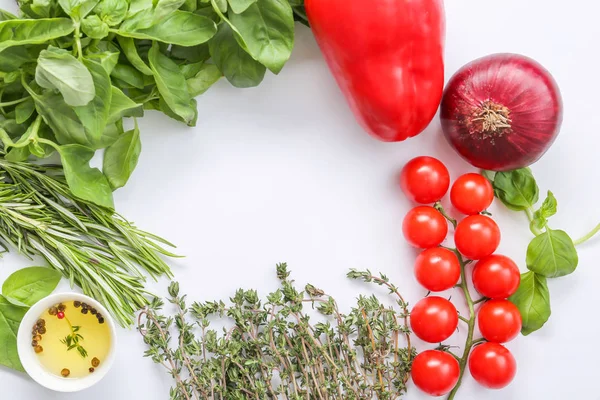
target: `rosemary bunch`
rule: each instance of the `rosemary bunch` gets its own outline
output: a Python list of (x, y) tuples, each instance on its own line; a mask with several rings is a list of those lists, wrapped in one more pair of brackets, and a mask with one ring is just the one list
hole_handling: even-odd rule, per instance
[[(139, 329), (149, 347), (145, 355), (168, 370), (176, 382), (170, 393), (171, 400), (214, 399), (396, 399), (405, 393), (412, 361), (416, 353), (410, 342), (410, 333), (407, 322), (408, 307), (397, 290), (384, 276), (375, 277), (369, 272), (350, 271), (348, 277), (386, 286), (397, 298), (400, 310), (382, 305), (376, 296), (358, 298), (356, 306), (347, 314), (340, 313), (335, 299), (310, 284), (301, 292), (296, 289), (285, 264), (279, 264), (277, 268), (277, 275), (281, 282), (281, 288), (268, 295), (265, 302), (261, 302), (255, 290), (238, 290), (228, 305), (221, 301), (195, 303), (188, 308), (185, 296), (179, 294), (179, 285), (174, 282), (169, 286), (170, 301), (176, 310), (172, 316), (163, 315), (163, 301), (157, 299), (139, 315)], [(233, 321), (232, 327), (223, 329), (221, 334), (210, 328), (211, 319), (216, 319)], [(318, 322), (313, 322), (303, 308), (306, 302), (319, 312)], [(403, 338), (407, 341), (405, 346), (400, 344)]]
[(149, 304), (148, 293), (144, 288), (146, 272), (154, 278), (163, 275), (172, 276), (168, 265), (161, 259), (161, 255), (176, 256), (162, 246), (174, 246), (157, 236), (140, 230), (113, 211), (76, 198), (71, 193), (65, 181), (62, 168), (57, 166), (41, 166), (29, 163), (13, 162), (0, 158), (0, 245), (8, 251), (8, 244), (27, 256), (42, 256), (54, 268), (62, 273), (74, 285), (80, 286), (84, 293), (101, 301), (122, 325), (131, 325), (136, 311)]

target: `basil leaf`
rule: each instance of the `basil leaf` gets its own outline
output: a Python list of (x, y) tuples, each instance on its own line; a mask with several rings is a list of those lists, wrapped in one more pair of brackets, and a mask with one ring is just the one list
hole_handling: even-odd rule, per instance
[(121, 0), (103, 0), (95, 7), (95, 12), (98, 13), (100, 17), (104, 22), (110, 26), (114, 26), (120, 24), (125, 18), (127, 14), (128, 8), (128, 2)]
[(61, 158), (66, 180), (72, 193), (79, 198), (107, 208), (114, 209), (112, 191), (106, 178), (98, 168), (90, 168), (89, 163), (94, 154), (94, 150), (77, 144), (59, 146), (58, 150)]
[(27, 312), (27, 308), (15, 306), (2, 296), (0, 294), (0, 343), (3, 343), (0, 347), (0, 364), (8, 367), (12, 369), (25, 372), (19, 358), (17, 348), (17, 335), (19, 326), (21, 321)]
[(547, 196), (542, 205), (534, 214), (531, 223), (534, 231), (543, 229), (547, 224), (547, 220), (551, 217), (556, 214), (557, 210), (557, 201), (552, 192), (549, 190)]
[(227, 0), (214, 0), (214, 2), (221, 13), (226, 13), (227, 11)]
[(145, 88), (144, 76), (141, 72), (134, 68), (128, 65), (121, 64), (117, 64), (113, 70), (111, 74), (112, 77), (124, 82), (133, 87), (141, 89)]
[(35, 12), (38, 16), (42, 17), (47, 18), (50, 16), (51, 5), (50, 0), (34, 0), (31, 4), (31, 11)]
[(196, 117), (196, 111), (190, 104), (192, 98), (188, 91), (185, 78), (175, 63), (165, 55), (161, 53), (158, 44), (154, 43), (148, 54), (150, 65), (155, 77), (157, 87), (162, 98), (175, 115), (180, 116), (186, 124), (190, 124)]
[(551, 315), (550, 296), (546, 278), (531, 271), (521, 274), (521, 279), (519, 287), (516, 293), (508, 299), (515, 304), (519, 310), (522, 318), (522, 326), (521, 333), (526, 336), (542, 327), (547, 321)]
[(99, 0), (58, 0), (59, 4), (66, 14), (76, 20), (79, 20), (85, 17), (99, 2)]
[(207, 18), (196, 14), (183, 11), (176, 11), (174, 12), (151, 27), (146, 29), (137, 29), (129, 30), (122, 27), (117, 31), (118, 35), (133, 38), (154, 40), (175, 45), (188, 46), (193, 46), (204, 43), (213, 37), (217, 30), (216, 25), (213, 21)]
[(19, 270), (8, 277), (5, 281), (2, 287), (2, 295), (11, 303), (17, 306), (27, 307), (32, 306), (38, 301), (52, 293), (58, 284), (61, 278), (61, 274), (55, 270), (47, 267), (30, 267)]
[[(153, 2), (139, 1), (134, 4), (130, 8), (130, 15), (133, 9), (134, 14), (129, 18), (124, 21), (120, 28), (126, 30), (135, 30), (146, 29), (151, 27), (170, 15), (172, 13), (180, 8), (185, 2), (185, 0), (158, 0), (153, 8)], [(140, 8), (139, 12), (135, 12), (136, 8)]]
[(294, 22), (292, 10), (287, 0), (258, 0), (240, 14), (233, 13), (229, 16), (231, 24), (234, 25), (240, 35), (237, 39), (253, 58), (265, 66), (275, 74), (279, 73), (291, 55), (294, 42)]
[(250, 5), (254, 4), (258, 0), (228, 0), (229, 4), (231, 8), (234, 13), (239, 14), (245, 11)]
[(0, 55), (0, 72), (17, 72), (21, 66), (26, 63), (31, 63), (36, 61), (41, 50), (45, 49), (45, 46), (35, 45), (25, 45), (19, 46), (11, 47), (3, 51)]
[(18, 104), (15, 108), (15, 119), (17, 123), (21, 124), (26, 122), (31, 116), (35, 110), (35, 104), (32, 98), (28, 98), (27, 100), (23, 102)]
[(111, 102), (111, 83), (109, 75), (106, 71), (100, 64), (90, 60), (84, 60), (83, 62), (90, 72), (93, 78), (94, 86), (96, 95), (92, 101), (84, 106), (74, 107), (75, 112), (84, 127), (86, 138), (87, 140), (82, 144), (90, 146), (94, 148), (99, 148), (98, 143), (106, 126)]
[(112, 95), (112, 99), (109, 110), (109, 115), (107, 121), (109, 123), (113, 123), (124, 117), (143, 117), (143, 109), (141, 104), (137, 104), (127, 96), (119, 89), (113, 86), (111, 88)]
[(114, 144), (107, 148), (104, 154), (103, 165), (103, 171), (110, 185), (113, 190), (122, 187), (126, 184), (137, 164), (142, 147), (138, 127), (136, 122), (135, 128), (121, 135)]
[(82, 21), (81, 26), (82, 31), (88, 36), (94, 39), (102, 39), (109, 35), (109, 26), (104, 22), (96, 15), (92, 15), (87, 17)]
[(0, 10), (0, 21), (4, 21), (16, 19), (18, 17), (5, 10), (1, 9)]
[(50, 19), (24, 20), (9, 20), (0, 22), (0, 52), (10, 47), (19, 45), (32, 44), (40, 44), (45, 43), (51, 40), (66, 36), (73, 32), (74, 28), (72, 20), (64, 18), (54, 18)]
[(184, 11), (188, 11), (192, 12), (197, 10), (198, 4), (197, 5), (197, 0), (186, 0), (184, 4), (179, 8)]
[(35, 79), (39, 86), (49, 89), (58, 89), (64, 97), (66, 103), (71, 106), (82, 106), (87, 104), (95, 97), (94, 84), (92, 76), (84, 64), (65, 50), (50, 46), (47, 50), (43, 50), (39, 55)]
[(265, 66), (256, 61), (245, 51), (240, 46), (235, 39), (234, 34), (229, 25), (225, 24), (221, 24), (217, 33), (213, 39), (209, 43), (210, 51), (213, 61), (226, 78), (234, 87), (243, 88), (254, 87), (261, 83), (264, 77), (266, 70)]
[(195, 76), (186, 80), (187, 87), (189, 92), (192, 97), (195, 97), (205, 92), (215, 83), (222, 77), (222, 73), (220, 71), (215, 65), (211, 64), (204, 64), (202, 68), (198, 72)]
[(547, 228), (545, 232), (535, 237), (530, 243), (527, 250), (526, 260), (527, 268), (538, 274), (549, 278), (553, 278), (568, 275), (575, 271), (578, 264), (578, 255), (572, 240), (567, 233), (561, 230), (554, 230)]
[(185, 47), (186, 46), (180, 46), (172, 45), (171, 48), (170, 57), (178, 59), (185, 60), (191, 63), (203, 62), (210, 58), (209, 46), (206, 44), (201, 44), (201, 45)]
[(120, 53), (118, 48), (111, 42), (105, 41), (99, 41), (95, 46), (91, 46), (86, 49), (86, 58), (93, 61), (99, 62), (109, 75), (117, 64), (119, 60)]
[(135, 45), (134, 39), (130, 38), (117, 36), (117, 40), (126, 57), (131, 64), (137, 69), (141, 72), (146, 75), (152, 75), (152, 71), (146, 64), (139, 55), (137, 49)]
[(507, 172), (496, 172), (493, 184), (497, 197), (504, 203), (507, 208), (517, 211), (522, 211), (532, 207), (536, 204), (539, 198), (539, 189), (529, 167)]

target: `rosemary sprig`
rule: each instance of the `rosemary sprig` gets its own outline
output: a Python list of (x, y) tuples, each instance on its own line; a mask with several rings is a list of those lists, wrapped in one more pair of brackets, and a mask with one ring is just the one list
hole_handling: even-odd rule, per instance
[[(228, 303), (221, 301), (194, 303), (190, 308), (186, 304), (186, 296), (179, 295), (179, 285), (173, 282), (169, 288), (169, 301), (175, 308), (174, 315), (166, 316), (162, 311), (164, 303), (158, 298), (139, 315), (138, 327), (148, 347), (145, 355), (168, 370), (176, 383), (171, 392), (171, 400), (214, 399), (398, 399), (405, 393), (411, 365), (416, 352), (408, 341), (406, 347), (401, 345), (401, 337), (409, 337), (407, 304), (403, 301), (397, 289), (383, 276), (374, 276), (369, 272), (350, 271), (348, 277), (385, 286), (398, 297), (399, 310), (382, 305), (376, 296), (360, 296), (355, 307), (347, 314), (341, 313), (335, 300), (324, 292), (308, 284), (303, 291), (298, 291), (289, 275), (286, 264), (279, 264), (277, 274), (282, 287), (267, 296), (265, 303), (261, 302), (255, 290), (238, 290)], [(209, 327), (214, 318), (232, 320), (232, 326), (219, 333)], [(316, 311), (312, 317), (304, 309), (304, 304), (310, 304)]]
[(29, 163), (13, 162), (0, 158), (0, 245), (7, 251), (9, 245), (28, 257), (41, 256), (54, 268), (62, 273), (72, 284), (81, 287), (84, 293), (102, 302), (123, 326), (132, 325), (135, 312), (149, 304), (149, 294), (144, 287), (146, 273), (155, 278), (164, 275), (171, 277), (171, 271), (161, 256), (176, 256), (162, 246), (174, 246), (163, 239), (139, 229), (119, 215), (112, 211), (74, 197), (68, 189), (61, 166), (42, 166)]
[(68, 335), (60, 341), (67, 346), (67, 352), (75, 348), (79, 353), (82, 358), (87, 358), (88, 354), (87, 350), (80, 344), (80, 340), (84, 339), (82, 335), (78, 333), (81, 328), (80, 326), (73, 326), (66, 316), (65, 319), (70, 326), (71, 334)]

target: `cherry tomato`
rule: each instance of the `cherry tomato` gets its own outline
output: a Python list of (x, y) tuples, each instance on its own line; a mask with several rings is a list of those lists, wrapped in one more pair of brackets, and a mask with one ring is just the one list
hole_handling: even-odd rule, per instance
[(458, 314), (456, 309), (450, 301), (444, 298), (435, 296), (431, 296), (422, 299), (414, 306), (410, 315), (410, 321), (411, 327), (416, 336), (422, 340), (431, 343), (438, 343), (444, 341), (453, 334), (458, 325)]
[(447, 193), (450, 183), (450, 176), (448, 170), (444, 164), (436, 158), (425, 156), (420, 156), (409, 161), (402, 170), (400, 177), (400, 181), (401, 187), (407, 197), (416, 202), (422, 204), (428, 204), (433, 203), (439, 200)]
[(520, 283), (520, 272), (518, 266), (508, 257), (494, 254), (480, 260), (476, 265), (473, 271), (473, 282), (474, 286), (479, 293), (486, 297), (494, 299), (500, 299), (507, 298), (514, 294), (518, 288)]
[(486, 178), (479, 174), (473, 173), (469, 173), (459, 177), (452, 186), (450, 196), (451, 202), (456, 209), (462, 213), (468, 215), (478, 214), (488, 208), (492, 203), (494, 196), (494, 191), (492, 185)]
[(509, 350), (500, 344), (487, 342), (474, 347), (469, 358), (469, 369), (474, 379), (483, 386), (492, 389), (500, 389), (510, 384), (516, 374), (517, 365), (514, 357)]
[(407, 241), (412, 245), (418, 248), (429, 248), (438, 246), (446, 237), (448, 230), (448, 223), (441, 213), (434, 208), (429, 206), (418, 206), (409, 211), (405, 217), (403, 223), (403, 233)]
[(423, 251), (416, 259), (415, 268), (415, 275), (418, 282), (425, 288), (430, 291), (435, 292), (443, 291), (451, 288), (455, 286), (460, 278), (460, 263), (455, 253), (447, 249), (438, 247), (434, 247)]
[(478, 313), (478, 325), (483, 337), (490, 342), (503, 343), (513, 340), (520, 332), (522, 325), (522, 319), (519, 310), (510, 300), (500, 299), (490, 300), (483, 304)]
[(460, 373), (460, 369), (458, 361), (449, 353), (437, 350), (427, 350), (417, 355), (414, 360), (412, 365), (411, 374), (413, 381), (418, 388), (427, 394), (433, 396), (441, 396), (450, 392), (454, 387), (458, 381)]
[(492, 254), (497, 248), (500, 242), (501, 234), (497, 224), (489, 217), (482, 215), (473, 215), (467, 217), (460, 222), (456, 228), (454, 236), (455, 244), (459, 252), (471, 260), (479, 260)]

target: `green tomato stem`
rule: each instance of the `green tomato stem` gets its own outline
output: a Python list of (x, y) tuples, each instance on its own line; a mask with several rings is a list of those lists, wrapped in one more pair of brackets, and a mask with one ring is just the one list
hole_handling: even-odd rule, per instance
[(456, 229), (457, 225), (457, 223), (456, 219), (453, 218), (448, 215), (444, 209), (441, 203), (439, 201), (434, 204), (434, 208), (443, 215), (446, 220), (452, 224), (455, 229)]
[(600, 232), (600, 224), (598, 224), (594, 229), (584, 236), (579, 239), (578, 239), (573, 242), (575, 246), (581, 245), (593, 237), (599, 232)]
[(475, 315), (474, 303), (469, 290), (467, 282), (465, 268), (470, 262), (464, 260), (458, 251), (454, 250), (460, 262), (461, 268), (461, 281), (459, 286), (462, 290), (469, 309), (469, 319), (461, 317), (459, 318), (468, 324), (468, 329), (466, 341), (462, 357), (458, 359), (460, 368), (460, 372), (459, 379), (456, 385), (449, 394), (447, 400), (453, 400), (460, 387), (466, 368), (469, 355), (473, 345), (483, 340), (479, 339), (474, 341), (473, 338), (475, 327), (476, 313)]

